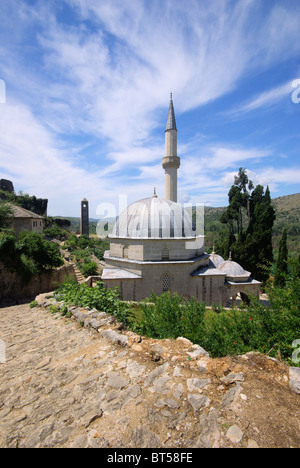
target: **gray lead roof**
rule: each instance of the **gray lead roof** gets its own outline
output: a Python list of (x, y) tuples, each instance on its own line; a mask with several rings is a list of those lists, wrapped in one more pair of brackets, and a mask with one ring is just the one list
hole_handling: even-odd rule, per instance
[(175, 130), (177, 131), (175, 116), (174, 108), (173, 103), (172, 97), (172, 93), (171, 93), (169, 109), (168, 118), (167, 123), (166, 130)]

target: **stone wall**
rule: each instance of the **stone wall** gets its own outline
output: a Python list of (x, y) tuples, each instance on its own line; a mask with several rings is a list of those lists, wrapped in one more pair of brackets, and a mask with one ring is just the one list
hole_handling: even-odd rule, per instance
[(76, 279), (74, 267), (72, 264), (62, 266), (62, 267), (54, 269), (50, 271), (34, 277), (26, 284), (22, 283), (22, 280), (18, 277), (16, 273), (12, 273), (5, 268), (1, 263), (0, 265), (0, 304), (3, 303), (15, 302), (33, 298), (39, 294), (53, 291), (56, 284), (60, 284), (69, 279)]
[(13, 218), (11, 222), (11, 224), (15, 231), (16, 236), (18, 237), (21, 232), (24, 231), (34, 232), (43, 234), (43, 220), (39, 219), (29, 218)]

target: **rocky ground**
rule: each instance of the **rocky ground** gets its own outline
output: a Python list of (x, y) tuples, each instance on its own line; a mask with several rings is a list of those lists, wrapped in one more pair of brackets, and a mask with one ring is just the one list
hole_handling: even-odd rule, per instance
[(45, 295), (39, 297), (40, 307), (33, 308), (23, 305), (0, 309), (0, 339), (5, 343), (5, 357), (0, 364), (0, 448), (90, 448), (141, 448), (224, 448), (228, 447), (279, 448), (300, 447), (300, 414), (299, 395), (290, 389), (289, 368), (282, 363), (258, 354), (211, 359), (202, 348), (184, 339), (159, 341), (144, 338), (119, 328), (112, 318), (102, 313), (73, 308), (71, 319), (50, 313)]

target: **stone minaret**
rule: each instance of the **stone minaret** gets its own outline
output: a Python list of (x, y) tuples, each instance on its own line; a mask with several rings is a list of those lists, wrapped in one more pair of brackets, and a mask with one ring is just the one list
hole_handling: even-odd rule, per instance
[(84, 198), (81, 203), (81, 215), (80, 230), (80, 234), (89, 236), (89, 206), (88, 201)]
[(171, 94), (170, 101), (168, 118), (165, 133), (165, 156), (162, 160), (162, 165), (165, 170), (165, 199), (177, 202), (177, 171), (180, 166), (180, 159), (177, 155), (177, 132), (175, 116), (172, 97), (172, 92)]

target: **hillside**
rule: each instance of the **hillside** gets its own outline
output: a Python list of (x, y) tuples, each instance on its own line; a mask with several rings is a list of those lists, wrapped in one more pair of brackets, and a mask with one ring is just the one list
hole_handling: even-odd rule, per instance
[[(276, 253), (276, 250), (284, 228), (287, 228), (288, 236), (288, 247), (290, 255), (293, 256), (299, 253), (300, 243), (300, 193), (279, 197), (272, 199), (272, 202), (276, 212), (276, 218), (273, 230), (273, 245)], [(217, 239), (222, 228), (222, 225), (219, 220), (226, 207), (205, 207), (205, 225), (206, 245), (212, 248), (213, 244)]]
[(273, 205), (276, 211), (276, 216), (277, 216), (274, 228), (274, 233), (281, 233), (284, 227), (287, 227), (289, 234), (294, 235), (300, 235), (300, 193), (297, 194), (284, 196), (273, 199)]

